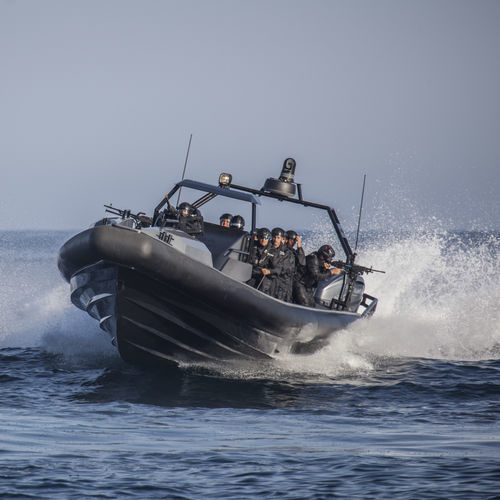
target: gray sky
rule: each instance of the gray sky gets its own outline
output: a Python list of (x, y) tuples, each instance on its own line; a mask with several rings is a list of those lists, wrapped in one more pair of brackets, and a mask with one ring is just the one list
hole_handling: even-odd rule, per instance
[[(363, 174), (367, 173), (366, 229), (387, 224), (425, 224), (433, 217), (447, 227), (472, 229), (499, 228), (500, 202), (500, 2), (496, 0), (300, 0), (162, 0), (0, 0), (0, 168), (0, 229), (83, 228), (104, 214), (102, 204), (110, 202), (127, 209), (150, 211), (181, 175), (190, 132), (194, 135), (186, 177), (214, 183), (222, 170), (232, 172), (234, 182), (260, 188), (267, 176), (278, 177), (283, 160), (290, 155), (297, 160), (296, 182), (302, 182), (305, 198), (334, 205), (347, 230), (355, 226)], [(294, 225), (303, 227), (309, 223), (299, 215)]]

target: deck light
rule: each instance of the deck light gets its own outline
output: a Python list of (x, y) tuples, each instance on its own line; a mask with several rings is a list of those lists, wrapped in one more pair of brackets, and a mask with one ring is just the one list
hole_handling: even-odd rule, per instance
[(228, 173), (221, 173), (219, 177), (219, 186), (222, 187), (229, 187), (229, 186), (231, 183), (232, 179), (232, 175)]

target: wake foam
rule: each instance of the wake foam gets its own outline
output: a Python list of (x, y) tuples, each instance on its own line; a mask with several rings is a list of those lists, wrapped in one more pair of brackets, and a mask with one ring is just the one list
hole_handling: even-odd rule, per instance
[[(483, 233), (423, 232), (409, 234), (386, 233), (383, 238), (379, 236), (364, 245), (357, 260), (361, 264), (384, 270), (387, 274), (371, 274), (365, 277), (367, 292), (379, 298), (378, 308), (374, 316), (366, 321), (358, 321), (332, 339), (331, 344), (308, 360), (290, 360), (290, 367), (297, 366), (300, 370), (326, 372), (331, 369), (325, 361), (325, 357), (338, 367), (348, 364), (356, 371), (356, 362), (361, 370), (366, 369), (373, 361), (373, 357), (414, 357), (457, 360), (499, 359), (500, 355), (500, 318), (498, 304), (500, 281), (498, 251), (499, 235)], [(315, 234), (316, 243), (324, 242), (325, 234)]]
[(69, 300), (69, 288), (67, 284), (62, 283), (53, 287), (44, 293), (40, 293), (34, 298), (25, 297), (21, 293), (16, 304), (15, 297), (10, 299), (14, 302), (7, 315), (4, 311), (4, 320), (0, 329), (0, 348), (11, 347), (35, 347), (40, 348), (50, 353), (63, 355), (66, 362), (77, 363), (88, 362), (92, 363), (111, 356), (116, 356), (115, 350), (111, 345), (109, 336), (98, 328), (96, 321), (74, 307)]

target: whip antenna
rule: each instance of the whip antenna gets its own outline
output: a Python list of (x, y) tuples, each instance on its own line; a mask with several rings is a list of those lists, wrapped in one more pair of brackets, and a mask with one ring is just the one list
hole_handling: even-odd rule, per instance
[(359, 214), (358, 218), (358, 222), (356, 238), (354, 253), (355, 256), (357, 252), (358, 241), (360, 228), (360, 224), (361, 220), (363, 203), (365, 189), (366, 175), (364, 173), (362, 192), (360, 206)]
[[(190, 134), (189, 142), (188, 144), (185, 161), (181, 180), (184, 180), (188, 159), (189, 155), (191, 142), (192, 138), (192, 134)], [(176, 206), (180, 205), (179, 204), (179, 201), (182, 188), (182, 186), (179, 190), (178, 195)]]

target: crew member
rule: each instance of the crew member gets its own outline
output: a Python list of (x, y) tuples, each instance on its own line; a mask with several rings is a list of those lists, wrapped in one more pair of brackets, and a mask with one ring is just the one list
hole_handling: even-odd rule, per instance
[(270, 295), (272, 282), (270, 277), (271, 273), (270, 268), (275, 255), (269, 243), (271, 236), (271, 232), (266, 228), (261, 228), (257, 230), (256, 238), (257, 242), (253, 246), (252, 250), (249, 257), (249, 262), (253, 265), (252, 274), (252, 278), (246, 283), (260, 290)]
[(280, 300), (291, 301), (292, 291), (292, 286), (295, 263), (294, 255), (289, 250), (285, 242), (285, 231), (281, 228), (277, 227), (272, 230), (272, 240), (273, 248), (276, 253), (273, 263), (276, 271), (272, 277), (273, 282), (272, 295)]
[(239, 215), (235, 215), (231, 218), (230, 223), (230, 227), (242, 230), (244, 229), (245, 221), (243, 217)]
[[(296, 290), (297, 284), (304, 275), (306, 263), (306, 257), (302, 245), (301, 238), (294, 230), (290, 230), (285, 233), (286, 243), (289, 250), (293, 253), (294, 259), (294, 271), (293, 273), (291, 290), (289, 293), (293, 302), (297, 302), (296, 295)], [(294, 247), (296, 243), (297, 248)]]
[(336, 253), (330, 245), (323, 245), (317, 251), (312, 253), (306, 257), (306, 266), (304, 275), (297, 283), (295, 290), (297, 303), (314, 308), (314, 293), (319, 281), (326, 279), (332, 275), (341, 273), (340, 269), (331, 267), (331, 262)]
[(225, 213), (220, 216), (220, 226), (228, 228), (230, 227), (230, 224), (232, 216), (230, 213)]
[(193, 206), (186, 202), (184, 202), (179, 205), (178, 210), (178, 229), (179, 229), (191, 235), (198, 235), (203, 233), (203, 218), (201, 214), (197, 208)]

